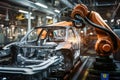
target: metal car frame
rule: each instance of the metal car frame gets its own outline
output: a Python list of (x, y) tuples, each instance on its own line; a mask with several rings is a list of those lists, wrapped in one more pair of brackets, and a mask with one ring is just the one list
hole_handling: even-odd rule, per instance
[[(80, 38), (77, 32), (74, 27), (64, 26), (44, 26), (42, 27), (36, 27), (32, 29), (22, 38), (20, 42), (15, 42), (7, 45), (2, 49), (5, 50), (9, 50), (9, 48), (11, 52), (9, 53), (14, 53), (18, 55), (14, 57), (17, 57), (16, 61), (14, 61), (13, 65), (8, 64), (2, 65), (0, 67), (0, 73), (9, 74), (11, 74), (32, 75), (40, 73), (43, 73), (45, 71), (57, 69), (61, 69), (65, 71), (70, 71), (70, 70), (74, 65), (80, 58)], [(65, 40), (63, 41), (61, 41), (57, 43), (53, 42), (45, 42), (45, 44), (41, 45), (34, 45), (30, 43), (34, 43), (36, 41), (28, 42), (27, 43), (27, 38), (30, 33), (35, 29), (39, 29), (40, 28), (55, 29), (59, 29), (64, 28), (66, 32), (65, 33)], [(29, 58), (24, 56), (21, 54), (21, 50), (22, 48), (26, 48), (41, 50), (41, 51), (48, 50), (50, 55), (49, 58), (45, 59), (45, 60), (33, 58)], [(68, 30), (70, 30), (74, 33), (74, 37), (77, 39), (76, 43), (73, 39), (73, 43), (72, 40), (68, 39), (69, 35)], [(61, 68), (61, 67), (63, 63), (64, 63), (64, 68)], [(25, 65), (28, 63), (29, 63), (29, 65)], [(48, 75), (49, 72), (45, 74)], [(57, 44), (59, 43), (59, 45)], [(26, 49), (28, 50), (30, 49)]]

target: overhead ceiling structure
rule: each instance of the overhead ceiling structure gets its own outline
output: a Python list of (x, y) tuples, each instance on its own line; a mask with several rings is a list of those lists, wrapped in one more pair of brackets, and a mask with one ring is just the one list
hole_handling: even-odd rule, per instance
[[(119, 18), (120, 18), (120, 10), (119, 6), (120, 2), (119, 0), (0, 0), (0, 13), (4, 13), (5, 9), (3, 8), (8, 8), (10, 10), (16, 11), (21, 8), (26, 10), (31, 9), (32, 12), (39, 13), (39, 15), (51, 15), (53, 16), (57, 14), (58, 13), (54, 11), (56, 10), (60, 10), (59, 11), (63, 8), (67, 7), (72, 8), (77, 4), (82, 3), (86, 5), (87, 5), (90, 10), (94, 10), (98, 12), (104, 19)], [(34, 3), (37, 3), (35, 2), (41, 3), (47, 6), (47, 8), (44, 8)]]
[(16, 7), (16, 9), (19, 8), (23, 8), (28, 10), (30, 8), (34, 10), (36, 10), (42, 13), (50, 14), (55, 15), (55, 12), (50, 8), (43, 8), (35, 4), (35, 3), (28, 0), (5, 0), (1, 2), (7, 3), (12, 6), (11, 7), (11, 8), (14, 7)]

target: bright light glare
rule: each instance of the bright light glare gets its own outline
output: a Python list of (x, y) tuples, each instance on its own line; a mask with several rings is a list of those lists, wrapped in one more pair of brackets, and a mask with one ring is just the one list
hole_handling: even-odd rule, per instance
[(84, 31), (81, 31), (81, 33), (84, 33)]
[(27, 13), (29, 12), (23, 10), (19, 10), (19, 12), (24, 13), (28, 14)]
[(45, 16), (47, 17), (45, 18), (52, 19), (52, 17), (50, 16)]
[(114, 19), (111, 19), (111, 22), (114, 22)]
[(25, 30), (21, 29), (22, 32)]
[(44, 8), (48, 8), (49, 7), (45, 5), (38, 2), (35, 3), (35, 4)]
[(90, 31), (90, 35), (93, 35), (92, 31), (91, 33)]
[(58, 13), (61, 12), (59, 10), (55, 9), (54, 11)]
[[(21, 10), (17, 10), (22, 13), (28, 14), (28, 11)], [(30, 14), (32, 14), (31, 11)]]

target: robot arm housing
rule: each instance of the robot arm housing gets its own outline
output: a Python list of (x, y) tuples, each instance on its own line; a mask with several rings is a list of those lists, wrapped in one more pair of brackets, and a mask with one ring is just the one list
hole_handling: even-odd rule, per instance
[(71, 17), (75, 19), (76, 19), (76, 15), (78, 19), (78, 16), (82, 17), (84, 20), (94, 27), (95, 27), (95, 32), (96, 30), (98, 40), (97, 41), (95, 45), (95, 49), (99, 56), (107, 56), (111, 54), (112, 52), (116, 51), (119, 47), (119, 38), (117, 36), (112, 30), (104, 21), (100, 15), (96, 12), (92, 11), (88, 11), (88, 9), (85, 5), (81, 4), (77, 4), (79, 5), (76, 5), (71, 14)]

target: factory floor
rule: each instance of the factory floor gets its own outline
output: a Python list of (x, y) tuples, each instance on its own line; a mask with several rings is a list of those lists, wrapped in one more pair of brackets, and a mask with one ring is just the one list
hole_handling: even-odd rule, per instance
[[(104, 71), (102, 72), (101, 70), (100, 75), (98, 73), (96, 77), (96, 74), (91, 76), (90, 77), (91, 73), (90, 75), (91, 72), (89, 72), (89, 68), (90, 70), (92, 65), (93, 67), (93, 62), (95, 61), (95, 57), (88, 57), (88, 61), (87, 59), (86, 62), (84, 62), (82, 66), (81, 65), (75, 74), (74, 73), (75, 76), (70, 80), (120, 80), (120, 61), (118, 61), (114, 60), (115, 63), (117, 67), (116, 66), (116, 71), (107, 71), (109, 72)], [(105, 77), (101, 78), (101, 74), (104, 72), (106, 73), (110, 76), (106, 78), (103, 78)], [(102, 66), (101, 67), (102, 69)]]

